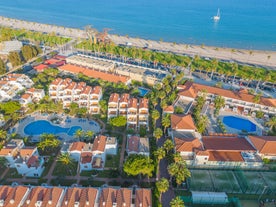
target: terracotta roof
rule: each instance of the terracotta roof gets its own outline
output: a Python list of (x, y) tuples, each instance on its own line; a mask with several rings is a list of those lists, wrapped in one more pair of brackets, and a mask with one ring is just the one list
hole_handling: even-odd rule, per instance
[(34, 69), (38, 71), (42, 71), (48, 68), (49, 66), (44, 64), (40, 64), (34, 67)]
[(205, 150), (199, 150), (201, 151), (197, 151), (196, 154), (198, 156), (209, 156), (209, 152)]
[(46, 64), (53, 65), (51, 64), (56, 64), (56, 63), (61, 61), (59, 59), (51, 58), (52, 59), (45, 60), (44, 63)]
[(136, 191), (135, 206), (140, 207), (151, 207), (152, 205), (152, 199), (151, 190), (149, 189), (137, 189)]
[[(4, 205), (6, 207), (12, 207), (19, 206), (19, 205), (21, 201), (28, 191), (28, 187), (22, 186), (14, 186), (16, 187), (12, 187), (12, 191), (10, 191), (10, 192), (4, 200), (5, 200)], [(0, 188), (4, 187), (5, 186), (1, 186)]]
[(69, 85), (63, 90), (71, 90), (75, 88), (77, 84), (76, 82), (73, 82), (69, 83)]
[(93, 143), (92, 151), (97, 151), (104, 152), (106, 144), (106, 138), (108, 137), (101, 135), (100, 135), (96, 137)]
[(27, 166), (32, 167), (38, 167), (39, 165), (39, 161), (40, 163), (39, 158), (38, 156), (32, 156), (28, 159), (27, 164)]
[(76, 142), (72, 143), (70, 148), (69, 151), (80, 151), (84, 148), (85, 144), (84, 142)]
[(11, 154), (13, 156), (15, 156), (17, 147), (15, 146), (13, 147), (3, 147), (0, 151), (0, 156), (5, 156)]
[(173, 113), (174, 112), (174, 108), (173, 105), (169, 105), (171, 106), (167, 106), (163, 111), (164, 112)]
[(65, 64), (65, 65), (59, 67), (60, 70), (66, 71), (77, 74), (80, 73), (81, 73), (87, 76), (95, 78), (99, 78), (110, 82), (120, 83), (119, 82), (125, 83), (127, 82), (129, 78), (126, 76), (119, 75), (105, 72), (103, 72), (96, 70), (90, 69), (83, 67), (78, 66), (69, 64)]
[[(198, 92), (205, 90), (209, 93), (226, 97), (244, 101), (254, 103), (254, 97), (256, 96), (246, 93), (246, 91), (245, 90), (235, 91), (228, 90), (220, 88), (204, 85), (191, 82), (187, 81), (185, 84), (186, 85), (178, 86), (180, 90), (178, 94), (184, 96), (195, 98)], [(261, 97), (260, 102), (259, 104), (269, 106), (276, 107), (276, 99)]]
[(121, 95), (119, 103), (120, 102), (121, 103), (122, 102), (126, 102), (127, 103), (130, 97), (130, 95), (126, 93), (125, 93)]
[(243, 162), (244, 160), (241, 154), (241, 152), (237, 152), (221, 151), (209, 151), (209, 157), (208, 161), (222, 161)]
[(91, 90), (92, 90), (92, 87), (90, 86), (86, 86), (81, 93), (84, 94), (90, 94)]
[(206, 150), (213, 151), (255, 151), (255, 150), (247, 140), (243, 138), (233, 137), (218, 137), (206, 136), (201, 138), (204, 146)]
[(126, 206), (127, 207), (131, 207), (132, 200), (131, 195), (132, 197), (132, 190), (125, 188), (121, 188), (117, 190), (116, 201), (118, 207), (120, 206), (122, 207)]
[(47, 188), (39, 186), (37, 187), (32, 188), (25, 201), (23, 205), (23, 207), (33, 207), (37, 206), (35, 205), (37, 201), (39, 201), (43, 202), (43, 198), (46, 193), (47, 189)]
[(179, 130), (183, 129), (190, 130), (196, 130), (196, 128), (193, 120), (190, 114), (188, 115), (182, 115), (176, 114), (172, 114), (171, 117), (171, 125), (172, 129)]
[(34, 93), (36, 89), (34, 88), (29, 88), (27, 91), (27, 92)]
[(116, 202), (116, 196), (117, 190), (112, 188), (104, 188), (101, 193), (101, 195), (99, 201), (99, 207), (111, 207), (114, 205), (112, 204)]
[(128, 104), (128, 108), (136, 108), (137, 110), (137, 108), (138, 104), (137, 106), (138, 101), (137, 98), (130, 98)]
[(87, 206), (94, 206), (95, 204), (98, 191), (97, 189), (93, 188), (77, 188), (73, 187), (75, 188), (70, 188), (67, 190), (62, 202), (62, 207), (73, 207), (76, 202), (78, 202), (80, 207)]
[(87, 163), (91, 163), (92, 159), (92, 153), (90, 152), (82, 152), (81, 155), (81, 163), (83, 164)]
[(174, 138), (175, 146), (177, 152), (194, 152), (196, 150), (202, 150), (202, 146), (199, 140), (200, 139), (194, 138), (186, 138), (184, 139)]
[(9, 186), (1, 186), (0, 189), (0, 200), (5, 200), (12, 191), (13, 188)]
[(23, 158), (25, 158), (27, 156), (32, 156), (32, 155), (37, 148), (35, 147), (23, 147), (25, 148), (21, 148), (19, 154), (20, 152), (20, 156)]
[(137, 152), (138, 154), (139, 150), (139, 146), (140, 138), (137, 136), (132, 136), (128, 138), (128, 151), (131, 152)]
[(102, 89), (100, 86), (95, 86), (92, 91), (93, 94), (100, 94), (100, 93)]
[(119, 100), (119, 94), (115, 93), (113, 93), (110, 95), (109, 102), (113, 102), (117, 103)]
[(248, 137), (252, 143), (255, 148), (260, 152), (258, 153), (265, 154), (276, 155), (276, 136), (248, 136)]
[(51, 187), (53, 188), (48, 188), (45, 194), (44, 194), (42, 206), (45, 207), (50, 207), (57, 206), (57, 205), (59, 202), (61, 196), (63, 192), (63, 189), (58, 187)]
[(31, 94), (29, 93), (24, 93), (21, 97), (21, 99), (27, 99), (31, 97)]
[(66, 58), (66, 56), (59, 55), (55, 55), (53, 58), (60, 60), (65, 60)]
[(139, 109), (144, 108), (148, 108), (148, 99), (144, 98), (140, 98), (139, 103)]
[(58, 78), (54, 80), (51, 84), (52, 85), (58, 85), (64, 80), (60, 78)]

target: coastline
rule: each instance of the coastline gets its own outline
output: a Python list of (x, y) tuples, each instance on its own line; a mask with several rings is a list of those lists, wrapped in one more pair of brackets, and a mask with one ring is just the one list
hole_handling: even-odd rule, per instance
[[(128, 42), (137, 47), (144, 47), (146, 46), (150, 49), (154, 50), (158, 50), (166, 52), (171, 52), (181, 54), (186, 54), (192, 56), (197, 55), (203, 57), (209, 58), (213, 58), (241, 63), (256, 65), (276, 69), (276, 51), (252, 50), (239, 49), (231, 48), (227, 48), (207, 46), (203, 46), (186, 44), (177, 44), (170, 42), (164, 42), (151, 40), (147, 40), (143, 39), (109, 34), (109, 38), (116, 44), (124, 44), (124, 45)], [(0, 26), (11, 27), (17, 29), (23, 29), (49, 33), (54, 32), (62, 36), (66, 36), (74, 38), (87, 38), (85, 31), (80, 29), (66, 27), (54, 25), (44, 24), (36, 22), (32, 22), (0, 16)]]

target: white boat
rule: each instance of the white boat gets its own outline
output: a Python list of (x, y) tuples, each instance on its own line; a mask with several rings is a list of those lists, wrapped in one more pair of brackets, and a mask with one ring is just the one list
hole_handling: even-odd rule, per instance
[(214, 22), (215, 21), (219, 21), (220, 19), (220, 10), (218, 8), (217, 15), (213, 17)]

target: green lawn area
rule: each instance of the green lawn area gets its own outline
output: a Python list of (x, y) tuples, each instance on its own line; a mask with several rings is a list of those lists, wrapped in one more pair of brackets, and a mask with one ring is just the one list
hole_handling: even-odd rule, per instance
[(120, 154), (121, 150), (119, 149), (117, 153), (117, 155), (107, 155), (106, 157), (105, 168), (113, 168), (118, 169), (120, 160)]
[(49, 157), (48, 161), (44, 163), (44, 166), (45, 168), (43, 172), (41, 177), (43, 177), (47, 175), (52, 165), (54, 158), (53, 157)]
[(57, 163), (53, 172), (53, 175), (58, 176), (75, 176), (77, 174), (77, 170), (78, 164), (77, 162), (73, 162), (71, 166), (67, 166), (62, 164), (62, 163), (57, 162)]
[(4, 178), (6, 179), (9, 178), (22, 178), (22, 175), (18, 174), (16, 169), (14, 168), (10, 168), (8, 172), (7, 173)]
[(88, 179), (86, 180), (82, 180), (78, 183), (81, 185), (86, 187), (89, 186), (95, 187), (99, 187), (105, 184), (105, 182), (103, 181), (96, 181), (92, 179)]
[(119, 174), (118, 170), (105, 170), (101, 171), (98, 171), (97, 177), (104, 178), (116, 178), (120, 175)]
[(59, 178), (55, 179), (52, 179), (51, 182), (52, 185), (55, 186), (61, 185), (62, 186), (71, 186), (71, 185), (76, 183), (77, 181), (78, 180), (74, 180), (64, 179)]

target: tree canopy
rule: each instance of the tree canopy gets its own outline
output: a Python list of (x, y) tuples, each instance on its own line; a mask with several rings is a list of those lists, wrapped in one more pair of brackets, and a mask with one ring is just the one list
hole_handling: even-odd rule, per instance
[(130, 155), (125, 162), (123, 167), (124, 171), (127, 175), (137, 176), (138, 175), (145, 175), (151, 177), (154, 170), (154, 166), (153, 162), (149, 157), (142, 155)]
[(127, 121), (126, 117), (122, 116), (118, 116), (118, 117), (111, 118), (109, 123), (114, 127), (122, 127), (126, 126)]

